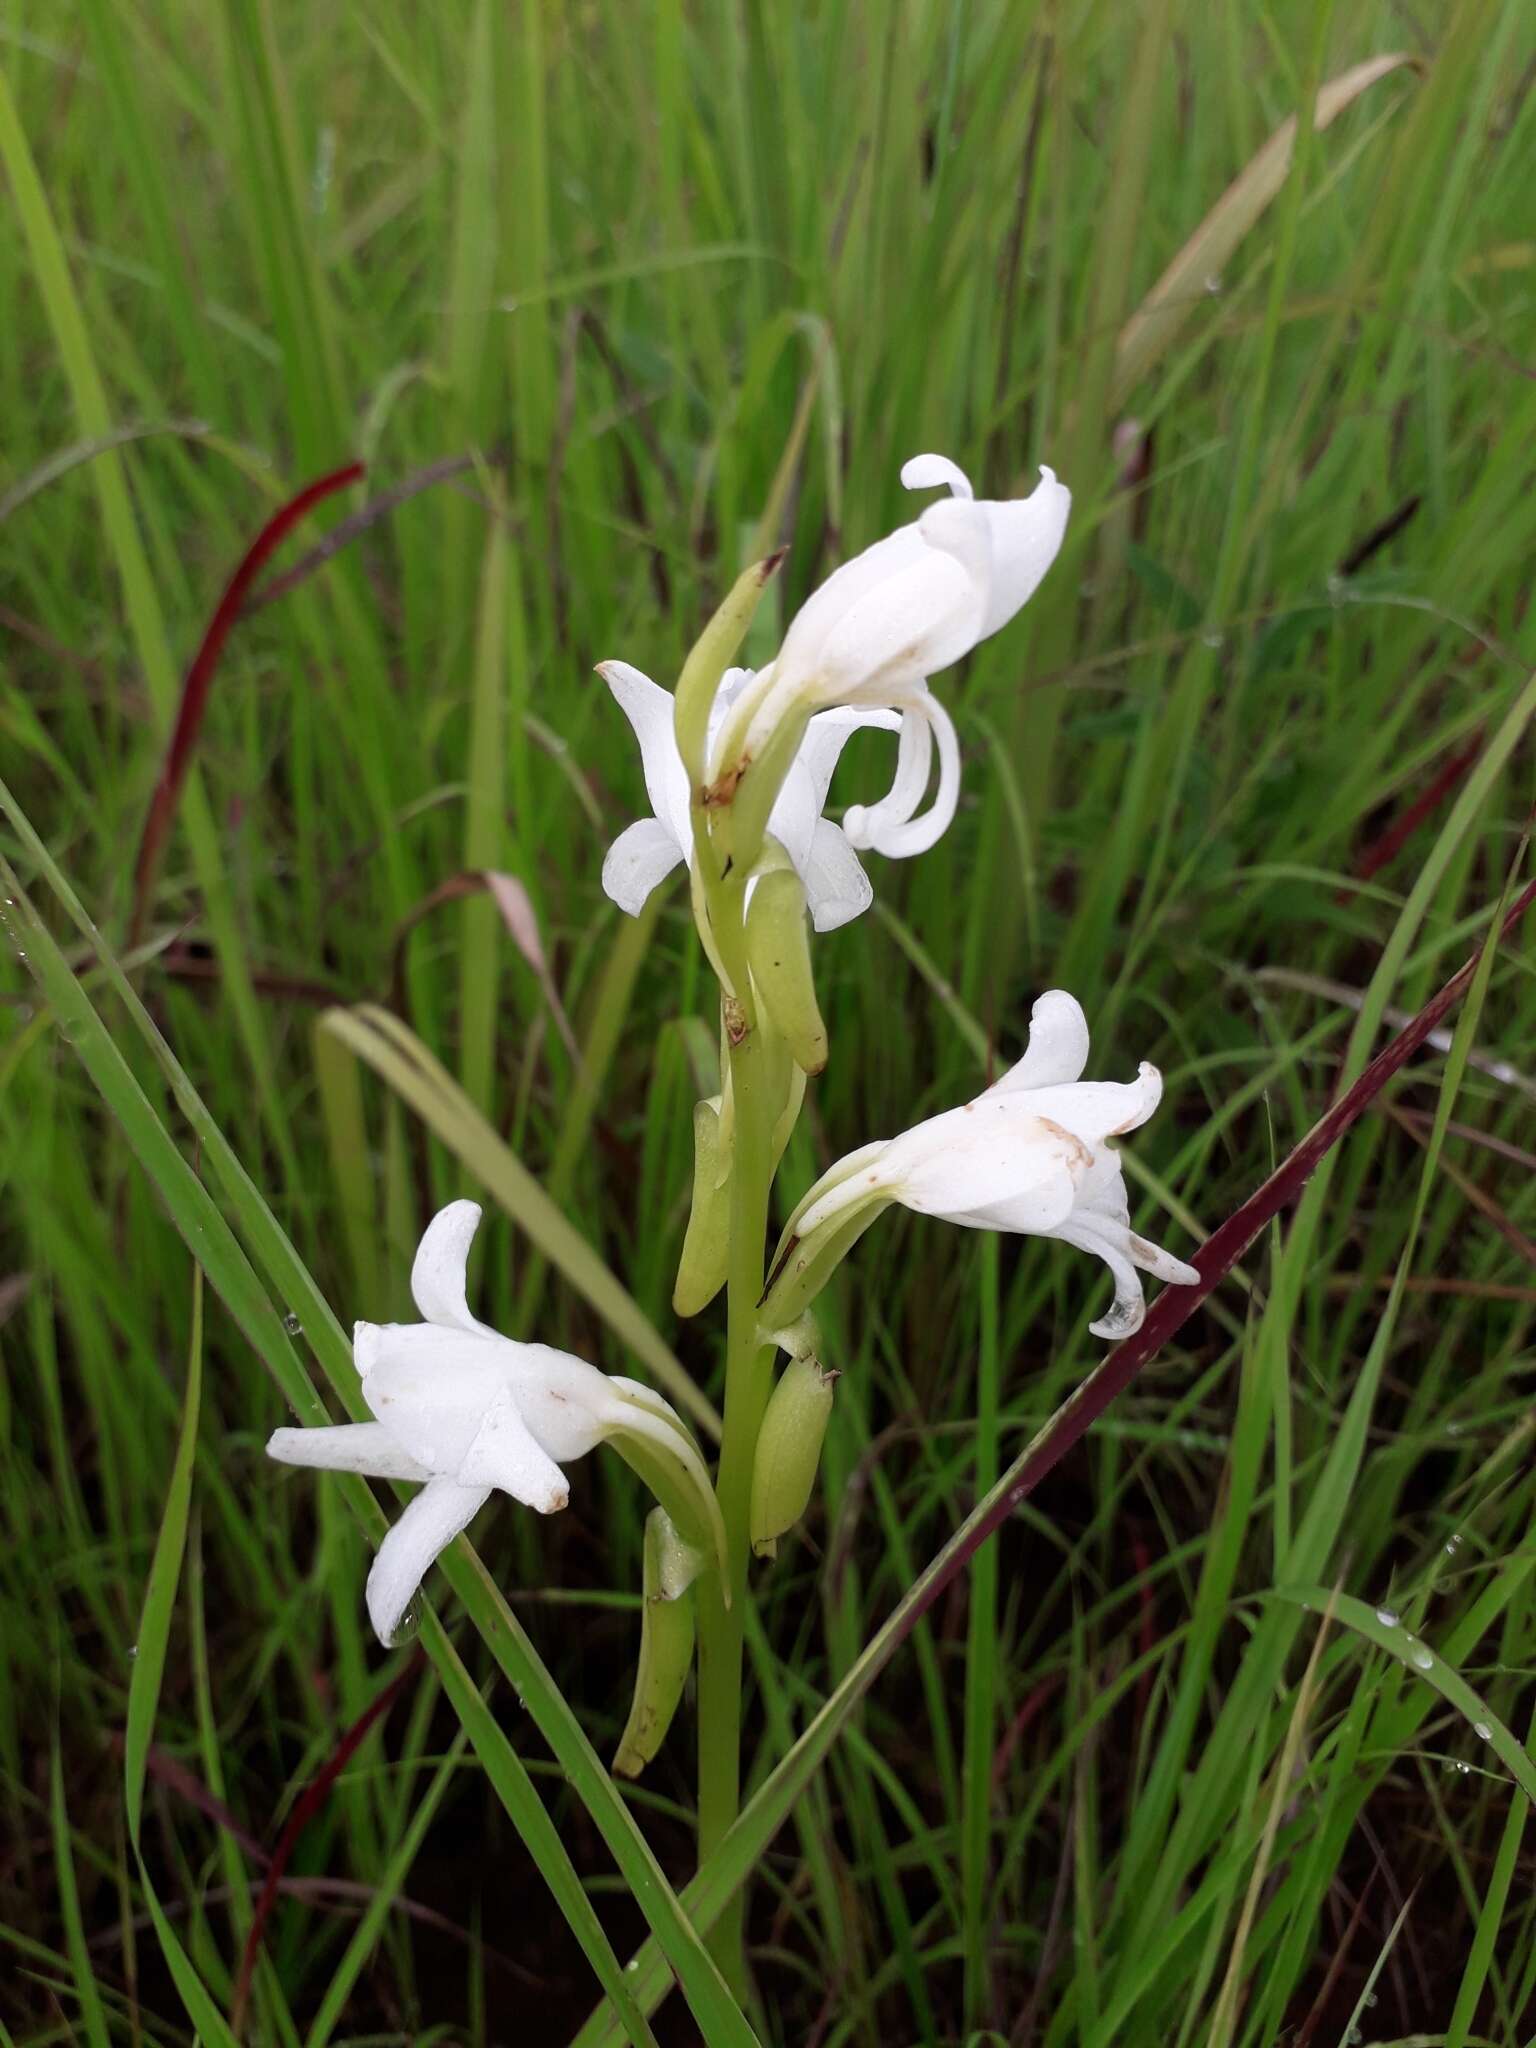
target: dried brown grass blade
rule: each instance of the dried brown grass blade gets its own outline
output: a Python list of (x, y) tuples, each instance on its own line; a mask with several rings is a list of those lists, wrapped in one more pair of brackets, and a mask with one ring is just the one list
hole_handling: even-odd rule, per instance
[[(1294, 114), (1282, 122), (1204, 218), (1122, 329), (1117, 346), (1112, 383), (1112, 403), (1118, 406), (1167, 351), (1197, 305), (1207, 296), (1207, 281), (1221, 274), (1243, 239), (1278, 194), (1291, 168), (1298, 123)], [(1313, 125), (1320, 133), (1374, 84), (1405, 66), (1422, 67), (1419, 58), (1400, 51), (1370, 59), (1342, 73), (1319, 88)]]

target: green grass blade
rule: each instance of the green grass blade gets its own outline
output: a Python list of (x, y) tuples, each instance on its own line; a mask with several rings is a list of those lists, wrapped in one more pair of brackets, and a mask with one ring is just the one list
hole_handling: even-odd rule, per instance
[(718, 1434), (718, 1415), (626, 1290), (425, 1046), (399, 1019), (373, 1005), (351, 1011), (329, 1010), (320, 1022), (381, 1077), (485, 1186), (544, 1257), (583, 1295), (619, 1338), (654, 1375), (662, 1388), (712, 1434)]

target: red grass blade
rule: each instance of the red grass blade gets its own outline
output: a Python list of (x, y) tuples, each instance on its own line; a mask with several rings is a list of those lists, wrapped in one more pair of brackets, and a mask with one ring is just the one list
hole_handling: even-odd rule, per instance
[(317, 479), (284, 505), (264, 525), (229, 580), (187, 672), (177, 717), (161, 773), (149, 806), (135, 864), (130, 944), (136, 943), (142, 935), (151, 888), (183, 788), (205, 712), (209, 690), (230, 631), (244, 608), (256, 577), (288, 534), (317, 503), (363, 477), (365, 465), (355, 462)]
[[(1419, 796), (1394, 817), (1388, 827), (1363, 850), (1355, 865), (1355, 883), (1367, 881), (1392, 860), (1417, 830), (1438, 810), (1479, 757), (1483, 747), (1483, 735), (1477, 734), (1469, 745), (1446, 762)], [(1339, 890), (1338, 901), (1348, 901), (1355, 892), (1353, 885)]]
[(296, 1803), (267, 1866), (242, 1958), (231, 2009), (231, 2027), (239, 2034), (264, 1933), (294, 1849), (305, 1826), (326, 1799), (335, 1780), (370, 1731), (424, 1666), (424, 1653), (419, 1649), (347, 1732)]

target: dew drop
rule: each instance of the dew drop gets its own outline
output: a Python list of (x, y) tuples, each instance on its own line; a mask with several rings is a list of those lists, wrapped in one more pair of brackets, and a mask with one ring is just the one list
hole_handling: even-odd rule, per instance
[(1423, 1671), (1427, 1671), (1433, 1668), (1434, 1657), (1425, 1647), (1419, 1646), (1412, 1653), (1412, 1661), (1415, 1667)]
[(633, 1957), (625, 1965), (626, 1972), (632, 1974), (637, 1973), (640, 1967), (638, 1957)]
[(1213, 273), (1206, 276), (1204, 283), (1204, 289), (1207, 294), (1213, 296), (1219, 296), (1223, 289), (1223, 279), (1219, 273)]
[(420, 1630), (420, 1610), (414, 1605), (410, 1605), (403, 1611), (391, 1638), (390, 1647), (397, 1647), (415, 1638)]
[(135, 1660), (139, 1653), (139, 1645), (136, 1643), (130, 1645), (127, 1653), (130, 1660)]
[(1480, 1740), (1487, 1741), (1491, 1739), (1491, 1726), (1484, 1721), (1476, 1721), (1474, 1725), (1474, 1732)]
[(1372, 2008), (1376, 2007), (1379, 2002), (1379, 1996), (1375, 1991), (1367, 1992), (1364, 2002), (1367, 2007)]
[(290, 1311), (283, 1316), (283, 1327), (286, 1333), (292, 1336), (300, 1334), (302, 1330), (302, 1323), (297, 1313)]
[(1376, 1615), (1380, 1624), (1387, 1628), (1396, 1628), (1399, 1624), (1399, 1616), (1389, 1608), (1381, 1607), (1376, 1610)]
[(1201, 634), (1201, 643), (1205, 648), (1215, 651), (1220, 650), (1223, 644), (1223, 637), (1220, 632), (1212, 631)]

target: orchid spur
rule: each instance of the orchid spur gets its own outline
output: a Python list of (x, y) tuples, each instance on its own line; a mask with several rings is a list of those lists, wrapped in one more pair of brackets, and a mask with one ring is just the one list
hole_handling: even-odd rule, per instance
[[(655, 887), (681, 863), (693, 864), (694, 848), (688, 776), (676, 743), (673, 695), (626, 662), (606, 661), (598, 669), (629, 722), (640, 747), (644, 777), (654, 816), (629, 826), (612, 845), (603, 866), (603, 890), (626, 913), (636, 916)], [(870, 885), (845, 830), (822, 816), (834, 770), (846, 742), (861, 726), (895, 730), (899, 722), (893, 712), (834, 710), (812, 719), (774, 804), (767, 828), (784, 848), (801, 879), (814, 926), (819, 932), (835, 929), (860, 914), (873, 898)], [(711, 708), (710, 735), (716, 735), (733, 705), (754, 683), (752, 672), (739, 668), (726, 671)]]
[(724, 1549), (718, 1506), (695, 1441), (670, 1404), (652, 1390), (548, 1346), (510, 1341), (477, 1320), (466, 1306), (466, 1262), (482, 1211), (472, 1200), (450, 1203), (431, 1220), (420, 1242), (411, 1274), (411, 1293), (424, 1319), (419, 1325), (356, 1323), (353, 1353), (373, 1422), (276, 1430), (267, 1444), (268, 1455), (281, 1462), (423, 1485), (385, 1537), (369, 1574), (366, 1597), (371, 1622), (384, 1645), (392, 1643), (426, 1571), (497, 1489), (544, 1515), (565, 1509), (570, 1494), (563, 1468), (607, 1440), (641, 1472), (679, 1529), (702, 1551)]
[(963, 1226), (1061, 1239), (1104, 1260), (1114, 1279), (1114, 1304), (1090, 1329), (1112, 1341), (1131, 1335), (1143, 1321), (1142, 1271), (1168, 1284), (1197, 1284), (1197, 1270), (1131, 1231), (1120, 1154), (1106, 1141), (1144, 1124), (1159, 1104), (1163, 1085), (1157, 1068), (1143, 1062), (1134, 1083), (1083, 1082), (1090, 1037), (1082, 1008), (1070, 994), (1056, 989), (1041, 996), (1033, 1006), (1027, 1050), (1013, 1067), (974, 1101), (923, 1121), (895, 1139), (874, 1142), (845, 1157), (815, 1184), (791, 1218), (764, 1306), (768, 1321), (799, 1313), (807, 1288), (815, 1288), (873, 1218), (892, 1202)]

